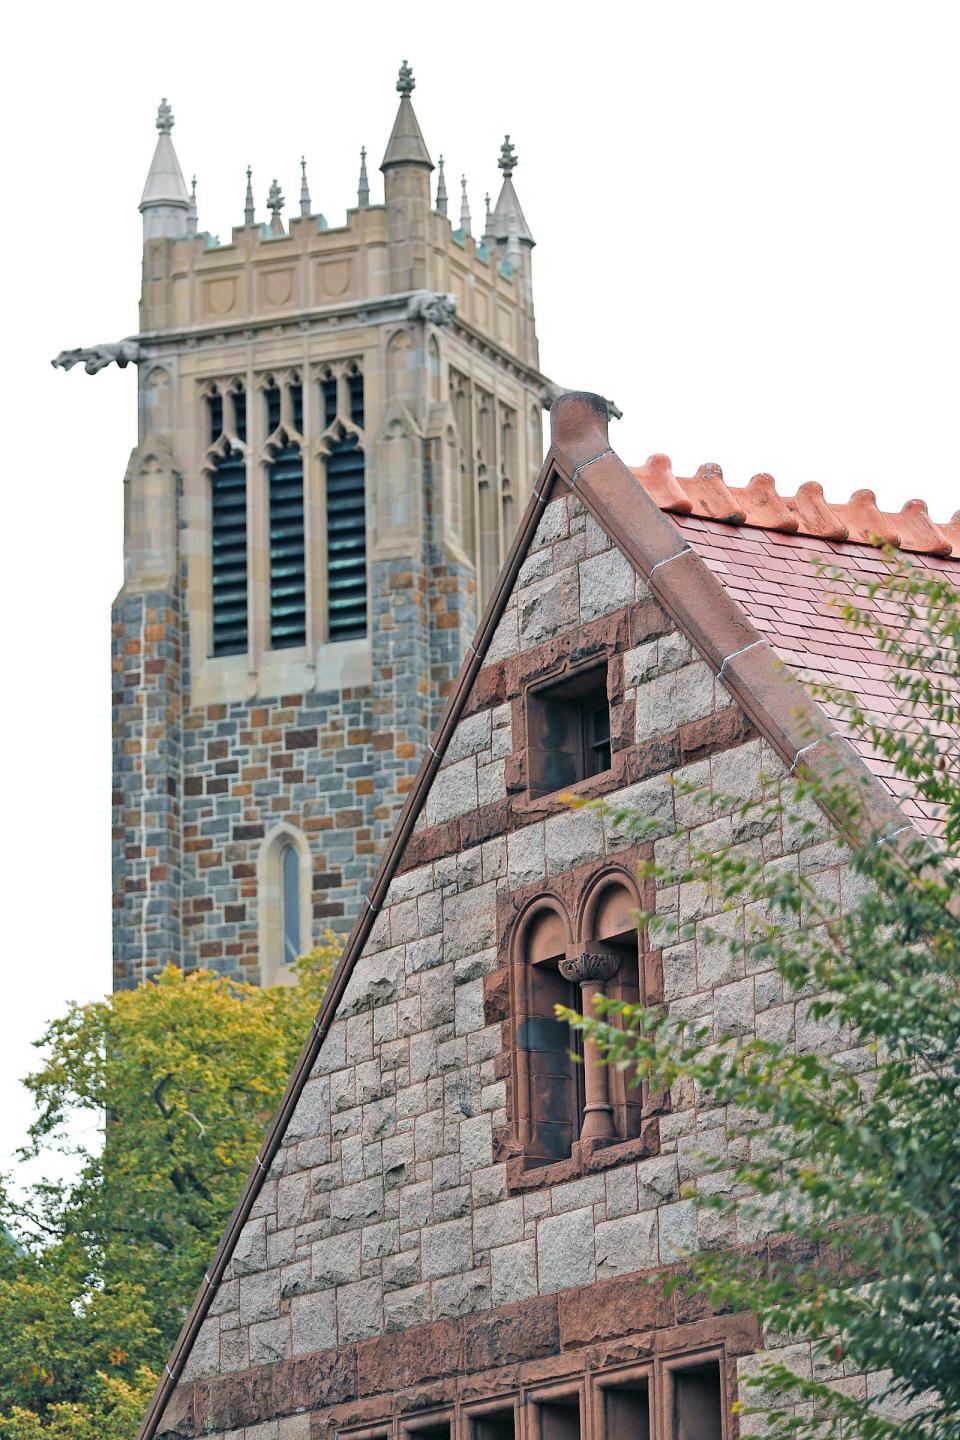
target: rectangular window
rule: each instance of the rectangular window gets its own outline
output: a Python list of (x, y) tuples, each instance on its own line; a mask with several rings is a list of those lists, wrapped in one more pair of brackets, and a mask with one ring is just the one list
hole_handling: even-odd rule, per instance
[(638, 1381), (631, 1385), (603, 1390), (604, 1420), (604, 1440), (650, 1440), (650, 1409), (648, 1384), (644, 1381)]
[(515, 1440), (515, 1412), (512, 1405), (500, 1410), (495, 1410), (472, 1416), (470, 1426), (470, 1440)]
[(722, 1393), (719, 1361), (714, 1360), (701, 1365), (673, 1369), (668, 1372), (670, 1385), (670, 1440), (722, 1440)]
[(541, 1402), (537, 1405), (539, 1424), (539, 1440), (580, 1440), (581, 1422), (579, 1396), (575, 1396), (548, 1402)]
[(610, 711), (607, 695), (606, 665), (573, 675), (563, 681), (527, 692), (528, 787), (532, 795), (541, 795), (568, 788), (586, 778), (603, 773), (611, 768)]

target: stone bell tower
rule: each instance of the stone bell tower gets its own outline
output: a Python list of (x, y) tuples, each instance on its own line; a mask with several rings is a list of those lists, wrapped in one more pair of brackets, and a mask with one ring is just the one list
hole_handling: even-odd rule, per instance
[(313, 204), (301, 160), (299, 206), (287, 222), (279, 182), (269, 186), (267, 223), (258, 220), (249, 169), (244, 217), (225, 244), (198, 227), (195, 180), (189, 192), (172, 143), (173, 112), (165, 99), (157, 115), (158, 142), (140, 204), (144, 242), (139, 334), (114, 344), (60, 354), (55, 365), (138, 364), (139, 436), (125, 476), (125, 580), (113, 610), (113, 885), (115, 986), (129, 986), (168, 963), (276, 983), (328, 927), (344, 932), (352, 921), (503, 558), (542, 457), (541, 412), (555, 393), (540, 369), (532, 297), (531, 236), (513, 187), (514, 147), (504, 141), (500, 199), (475, 237), (463, 179), (459, 225), (449, 217), (442, 157), (437, 176), (412, 105), (414, 76), (405, 61), (398, 76), (399, 108), (382, 163), (384, 204), (372, 203), (364, 150), (356, 205), (333, 227)]

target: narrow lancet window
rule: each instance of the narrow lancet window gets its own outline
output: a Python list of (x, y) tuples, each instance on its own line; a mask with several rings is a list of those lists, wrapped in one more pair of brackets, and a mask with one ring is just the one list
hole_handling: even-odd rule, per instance
[(303, 467), (300, 446), (289, 442), (281, 444), (269, 469), (270, 579), (270, 624), (271, 646), (276, 649), (304, 645), (306, 641), (306, 599)]
[(247, 530), (246, 465), (244, 455), (228, 446), (215, 459), (211, 479), (212, 652), (214, 656), (245, 653), (248, 641), (247, 584)]
[(295, 961), (301, 953), (299, 875), (299, 857), (293, 845), (287, 844), (283, 849), (281, 860), (282, 872), (281, 918), (282, 926), (282, 946), (284, 963), (289, 965)]
[(365, 459), (356, 436), (346, 436), (331, 447), (326, 463), (328, 610), (328, 637), (332, 641), (362, 638), (367, 634), (367, 590), (365, 480)]

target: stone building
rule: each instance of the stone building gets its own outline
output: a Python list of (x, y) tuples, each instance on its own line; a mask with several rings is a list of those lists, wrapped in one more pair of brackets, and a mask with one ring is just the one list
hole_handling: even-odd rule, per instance
[(330, 226), (311, 200), (304, 160), (297, 211), (286, 224), (278, 181), (269, 185), (267, 224), (259, 221), (249, 169), (244, 219), (225, 244), (198, 228), (196, 182), (188, 192), (173, 145), (171, 107), (159, 106), (157, 146), (142, 197), (143, 271), (139, 334), (117, 344), (64, 353), (53, 363), (139, 366), (139, 439), (125, 477), (125, 575), (113, 612), (113, 825), (115, 985), (127, 987), (171, 962), (268, 982), (285, 979), (290, 958), (310, 948), (326, 926), (345, 931), (353, 921), (477, 622), (477, 603), (490, 593), (542, 459), (541, 412), (553, 392), (539, 369), (532, 291), (532, 238), (513, 183), (516, 154), (508, 136), (500, 152), (500, 196), (475, 235), (464, 180), (458, 220), (450, 216), (442, 160), (437, 175), (412, 107), (413, 76), (405, 61), (397, 83), (400, 105), (382, 162), (384, 203), (373, 203), (364, 150), (356, 203), (341, 226)]
[[(658, 1284), (685, 1251), (716, 1237), (716, 1217), (680, 1194), (725, 1148), (724, 1116), (681, 1093), (668, 1098), (626, 1088), (617, 1072), (572, 1060), (555, 1001), (581, 1006), (599, 991), (661, 1004), (730, 1033), (778, 1034), (794, 1025), (800, 1046), (850, 1048), (854, 1036), (827, 1036), (774, 971), (752, 973), (714, 935), (745, 923), (698, 885), (639, 893), (636, 862), (641, 853), (682, 867), (688, 846), (744, 839), (774, 865), (795, 867), (841, 907), (857, 888), (829, 819), (815, 811), (802, 834), (777, 820), (742, 836), (675, 780), (745, 798), (792, 786), (799, 771), (842, 772), (865, 791), (877, 838), (931, 823), (915, 801), (898, 802), (791, 672), (824, 673), (889, 696), (882, 658), (845, 643), (810, 558), (821, 552), (867, 574), (877, 561), (872, 538), (885, 535), (955, 576), (960, 526), (934, 527), (917, 501), (897, 516), (882, 515), (864, 490), (845, 506), (829, 506), (813, 484), (784, 500), (765, 475), (735, 490), (712, 465), (681, 481), (662, 455), (631, 472), (610, 449), (605, 405), (597, 396), (565, 395), (551, 410), (553, 442), (512, 546), (289, 1086), (174, 1350), (141, 1434), (151, 1440), (667, 1440), (730, 1440), (737, 1375), (761, 1341), (750, 1321)], [(628, 804), (656, 823), (641, 850), (599, 811), (568, 809), (562, 790)], [(657, 950), (632, 922), (636, 906), (695, 923), (695, 937)], [(724, 1235), (730, 1244), (766, 1244), (758, 1230)]]

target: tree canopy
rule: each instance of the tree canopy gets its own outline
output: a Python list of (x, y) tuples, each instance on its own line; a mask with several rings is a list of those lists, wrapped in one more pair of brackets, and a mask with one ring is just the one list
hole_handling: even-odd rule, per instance
[(186, 975), (171, 965), (153, 981), (93, 1003), (72, 1005), (39, 1039), (44, 1063), (25, 1081), (38, 1111), (22, 1159), (66, 1153), (75, 1177), (70, 1183), (39, 1182), (20, 1199), (7, 1192), (0, 1199), (0, 1309), (0, 1433), (12, 1440), (115, 1440), (134, 1433), (295, 1063), (339, 953), (337, 938), (328, 933), (322, 946), (297, 962), (297, 984), (266, 989), (199, 972)]

